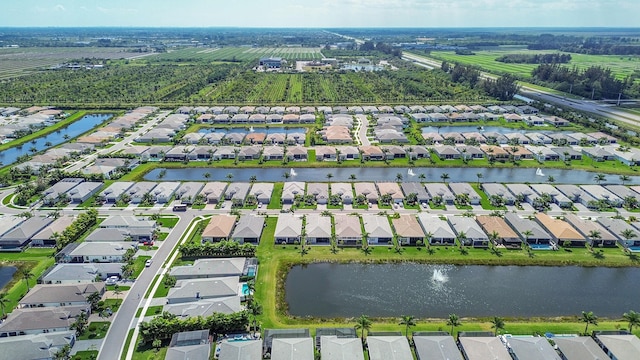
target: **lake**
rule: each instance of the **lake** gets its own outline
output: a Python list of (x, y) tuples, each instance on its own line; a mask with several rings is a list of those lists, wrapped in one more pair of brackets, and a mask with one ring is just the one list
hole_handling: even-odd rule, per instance
[(13, 276), (17, 269), (15, 267), (7, 266), (0, 266), (0, 289), (2, 289), (6, 284), (10, 282)]
[[(145, 181), (158, 181), (158, 175), (162, 171), (166, 171), (161, 181), (224, 181), (228, 181), (227, 175), (231, 173), (233, 181), (249, 181), (254, 174), (258, 181), (265, 182), (294, 181), (327, 181), (327, 173), (333, 174), (331, 181), (349, 181), (352, 174), (356, 176), (357, 181), (369, 182), (376, 181), (396, 181), (396, 174), (401, 174), (404, 182), (421, 181), (418, 176), (424, 173), (426, 182), (441, 182), (441, 175), (446, 172), (449, 176), (448, 182), (477, 182), (477, 173), (483, 173), (482, 182), (546, 183), (548, 176), (553, 176), (556, 183), (587, 184), (595, 184), (595, 173), (582, 170), (548, 169), (543, 169), (544, 176), (536, 176), (536, 168), (454, 168), (418, 167), (410, 169), (414, 175), (410, 175), (409, 168), (391, 168), (387, 167), (369, 168), (353, 167), (355, 168), (293, 168), (294, 175), (285, 180), (284, 173), (293, 174), (290, 168), (193, 168), (168, 169), (158, 168), (151, 171), (144, 176)], [(607, 175), (603, 184), (620, 183), (619, 177), (615, 175)], [(640, 176), (633, 176), (628, 183), (635, 184), (640, 184)], [(210, 174), (209, 178), (204, 177), (205, 172)]]
[[(0, 162), (5, 166), (15, 163), (18, 157), (26, 154), (31, 155), (30, 149), (35, 147), (39, 152), (56, 146), (80, 135), (101, 124), (113, 116), (110, 114), (89, 114), (70, 124), (66, 127), (36, 139), (33, 141), (25, 143), (20, 146), (11, 148), (0, 152)], [(48, 147), (46, 143), (52, 143)]]
[(295, 316), (334, 317), (356, 317), (364, 314), (374, 317), (398, 317), (402, 315), (411, 315), (422, 318), (430, 317), (445, 318), (451, 313), (467, 317), (490, 317), (494, 316), (515, 317), (543, 317), (579, 315), (583, 311), (593, 311), (596, 315), (604, 317), (619, 317), (625, 312), (637, 308), (640, 288), (634, 285), (640, 278), (640, 268), (611, 268), (512, 266), (469, 266), (433, 265), (409, 263), (393, 264), (349, 264), (319, 263), (304, 266), (300, 265), (292, 268), (286, 280), (286, 300), (289, 305), (289, 313)]

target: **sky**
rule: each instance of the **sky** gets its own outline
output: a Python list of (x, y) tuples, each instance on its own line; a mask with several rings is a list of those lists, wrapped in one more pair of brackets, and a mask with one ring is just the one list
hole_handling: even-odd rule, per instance
[(2, 0), (0, 4), (0, 26), (15, 27), (88, 27), (92, 26), (147, 27), (222, 27), (226, 26), (245, 27), (352, 27), (640, 27), (640, 0), (172, 0)]

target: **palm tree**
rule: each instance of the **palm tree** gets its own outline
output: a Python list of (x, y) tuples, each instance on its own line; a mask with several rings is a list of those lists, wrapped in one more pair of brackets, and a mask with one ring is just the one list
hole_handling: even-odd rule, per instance
[(211, 173), (209, 172), (205, 172), (203, 175), (205, 179), (209, 179), (211, 177)]
[(553, 176), (549, 175), (547, 179), (547, 182), (551, 183), (555, 182), (555, 178)]
[(350, 180), (356, 180), (357, 178), (355, 174), (351, 174), (349, 177)]
[(522, 232), (522, 234), (525, 238), (526, 245), (527, 243), (528, 245), (528, 241), (529, 237), (533, 235), (533, 232), (530, 230), (526, 230)]
[(122, 290), (119, 289), (119, 285), (115, 284), (113, 292), (115, 296), (116, 294), (116, 299), (119, 299), (119, 295), (122, 294)]
[(476, 174), (477, 178), (477, 184), (479, 188), (480, 185), (480, 181), (483, 177), (483, 173), (479, 172)]
[(232, 173), (228, 173), (226, 176), (226, 178), (230, 181), (233, 179), (234, 175)]
[(451, 326), (451, 334), (453, 337), (454, 333), (454, 328), (462, 325), (462, 324), (459, 318), (456, 314), (449, 314), (448, 321), (447, 319), (446, 325)]
[(636, 235), (634, 231), (630, 229), (625, 229), (620, 234), (620, 235), (627, 240), (627, 244), (629, 240), (635, 237)]
[(491, 327), (494, 329), (494, 336), (498, 336), (497, 335), (500, 330), (504, 330), (505, 326), (505, 323), (503, 318), (499, 317), (496, 316), (490, 321), (492, 325)]
[(594, 240), (598, 240), (601, 239), (601, 235), (600, 231), (596, 230), (591, 230), (588, 235), (588, 236), (592, 241), (592, 246)]
[(361, 340), (364, 345), (364, 341), (365, 331), (367, 332), (370, 330), (372, 323), (368, 316), (367, 316), (363, 314), (356, 320), (356, 324), (355, 327), (356, 331), (360, 329), (362, 331), (361, 336)]
[(30, 289), (29, 284), (29, 279), (33, 277), (33, 274), (27, 269), (23, 269), (21, 273), (22, 274), (22, 278), (24, 279), (27, 286), (27, 291), (28, 293)]
[(632, 179), (629, 176), (625, 175), (620, 175), (620, 177), (619, 177), (622, 183), (622, 185), (626, 185), (624, 184)]
[(583, 311), (582, 312), (581, 322), (585, 322), (586, 324), (584, 332), (585, 336), (588, 332), (588, 327), (591, 323), (595, 326), (599, 325), (598, 324), (598, 317), (591, 311), (587, 312)]
[(329, 173), (326, 174), (326, 177), (329, 182), (330, 182), (333, 177), (333, 174), (329, 172)]
[(257, 176), (255, 175), (250, 176), (250, 179), (249, 179), (251, 183), (255, 183), (257, 180)]
[(594, 176), (594, 179), (597, 183), (598, 184), (603, 181), (606, 180), (606, 175), (601, 173), (599, 173)]
[(632, 330), (634, 326), (636, 326), (640, 325), (640, 313), (638, 313), (632, 310), (631, 309), (628, 313), (624, 313), (622, 317), (624, 319), (623, 320), (627, 321), (629, 325), (629, 332), (632, 333)]
[(447, 173), (442, 173), (440, 177), (443, 181), (446, 185), (446, 183), (449, 178), (449, 174)]
[(5, 308), (9, 303), (9, 298), (8, 300), (7, 295), (5, 292), (1, 292), (3, 293), (0, 293), (0, 307), (2, 311), (2, 316), (1, 314), (0, 319), (3, 319), (6, 313), (5, 312)]
[(424, 181), (426, 179), (426, 175), (423, 173), (422, 173), (418, 175), (419, 180)]
[(399, 325), (405, 325), (405, 337), (408, 337), (408, 332), (409, 328), (416, 325), (416, 321), (414, 317), (412, 316), (406, 315), (402, 315), (400, 320)]
[(283, 176), (285, 179), (289, 179), (291, 175), (290, 172), (285, 172), (284, 174), (283, 172)]

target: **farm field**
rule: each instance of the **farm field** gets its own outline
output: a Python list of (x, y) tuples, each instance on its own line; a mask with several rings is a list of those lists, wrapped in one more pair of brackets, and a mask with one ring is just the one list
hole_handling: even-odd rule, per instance
[(256, 60), (263, 57), (279, 57), (289, 60), (310, 60), (323, 58), (320, 48), (285, 47), (267, 48), (241, 47), (226, 47), (222, 48), (191, 48), (176, 50), (154, 56), (154, 60), (177, 61), (177, 60), (184, 61), (209, 61), (213, 62), (218, 61), (247, 61)]
[[(531, 77), (531, 71), (539, 65), (535, 64), (508, 64), (495, 61), (495, 59), (505, 54), (526, 53), (532, 54), (551, 53), (559, 53), (556, 51), (532, 51), (516, 47), (505, 50), (501, 50), (475, 51), (475, 55), (458, 55), (451, 51), (433, 51), (430, 56), (437, 59), (452, 62), (458, 62), (464, 64), (476, 65), (492, 73), (503, 73), (508, 72), (526, 78)], [(617, 79), (623, 79), (631, 74), (635, 71), (640, 71), (640, 57), (636, 56), (596, 55), (590, 55), (570, 53), (572, 59), (569, 63), (563, 65), (571, 67), (576, 66), (580, 69), (584, 69), (596, 65), (611, 69)]]
[(148, 55), (144, 53), (139, 53), (129, 52), (122, 48), (85, 48), (81, 47), (41, 48), (0, 48), (0, 79), (5, 79), (24, 75), (33, 70), (45, 67), (50, 67), (71, 60), (85, 58), (116, 59), (128, 59)]

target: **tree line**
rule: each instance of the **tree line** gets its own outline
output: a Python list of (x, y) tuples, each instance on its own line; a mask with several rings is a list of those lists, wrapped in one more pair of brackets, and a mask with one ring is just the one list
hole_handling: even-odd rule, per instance
[(633, 79), (629, 78), (625, 81), (616, 79), (610, 69), (599, 66), (592, 66), (583, 70), (573, 67), (571, 68), (557, 64), (543, 64), (532, 70), (533, 79), (538, 83), (546, 85), (556, 89), (589, 98), (597, 99), (608, 98), (615, 98), (621, 93), (632, 88), (633, 83)]
[(483, 92), (487, 95), (502, 101), (511, 100), (518, 91), (519, 87), (517, 80), (512, 74), (506, 74), (496, 79), (487, 78), (483, 80), (479, 69), (473, 66), (460, 64), (461, 63), (450, 64), (446, 61), (442, 61), (441, 70), (450, 75), (452, 82), (467, 85), (471, 88)]
[(563, 54), (557, 53), (555, 54), (506, 54), (495, 59), (495, 61), (506, 63), (533, 64), (550, 64), (569, 63), (571, 59), (571, 54)]
[(199, 316), (195, 317), (190, 317), (183, 320), (168, 312), (164, 312), (159, 316), (157, 316), (148, 322), (141, 323), (139, 327), (140, 333), (140, 343), (144, 345), (158, 341), (170, 340), (174, 333), (207, 329), (215, 338), (219, 335), (244, 332), (249, 324), (249, 314), (247, 310), (242, 311), (230, 314), (214, 313), (210, 316), (206, 317)]

